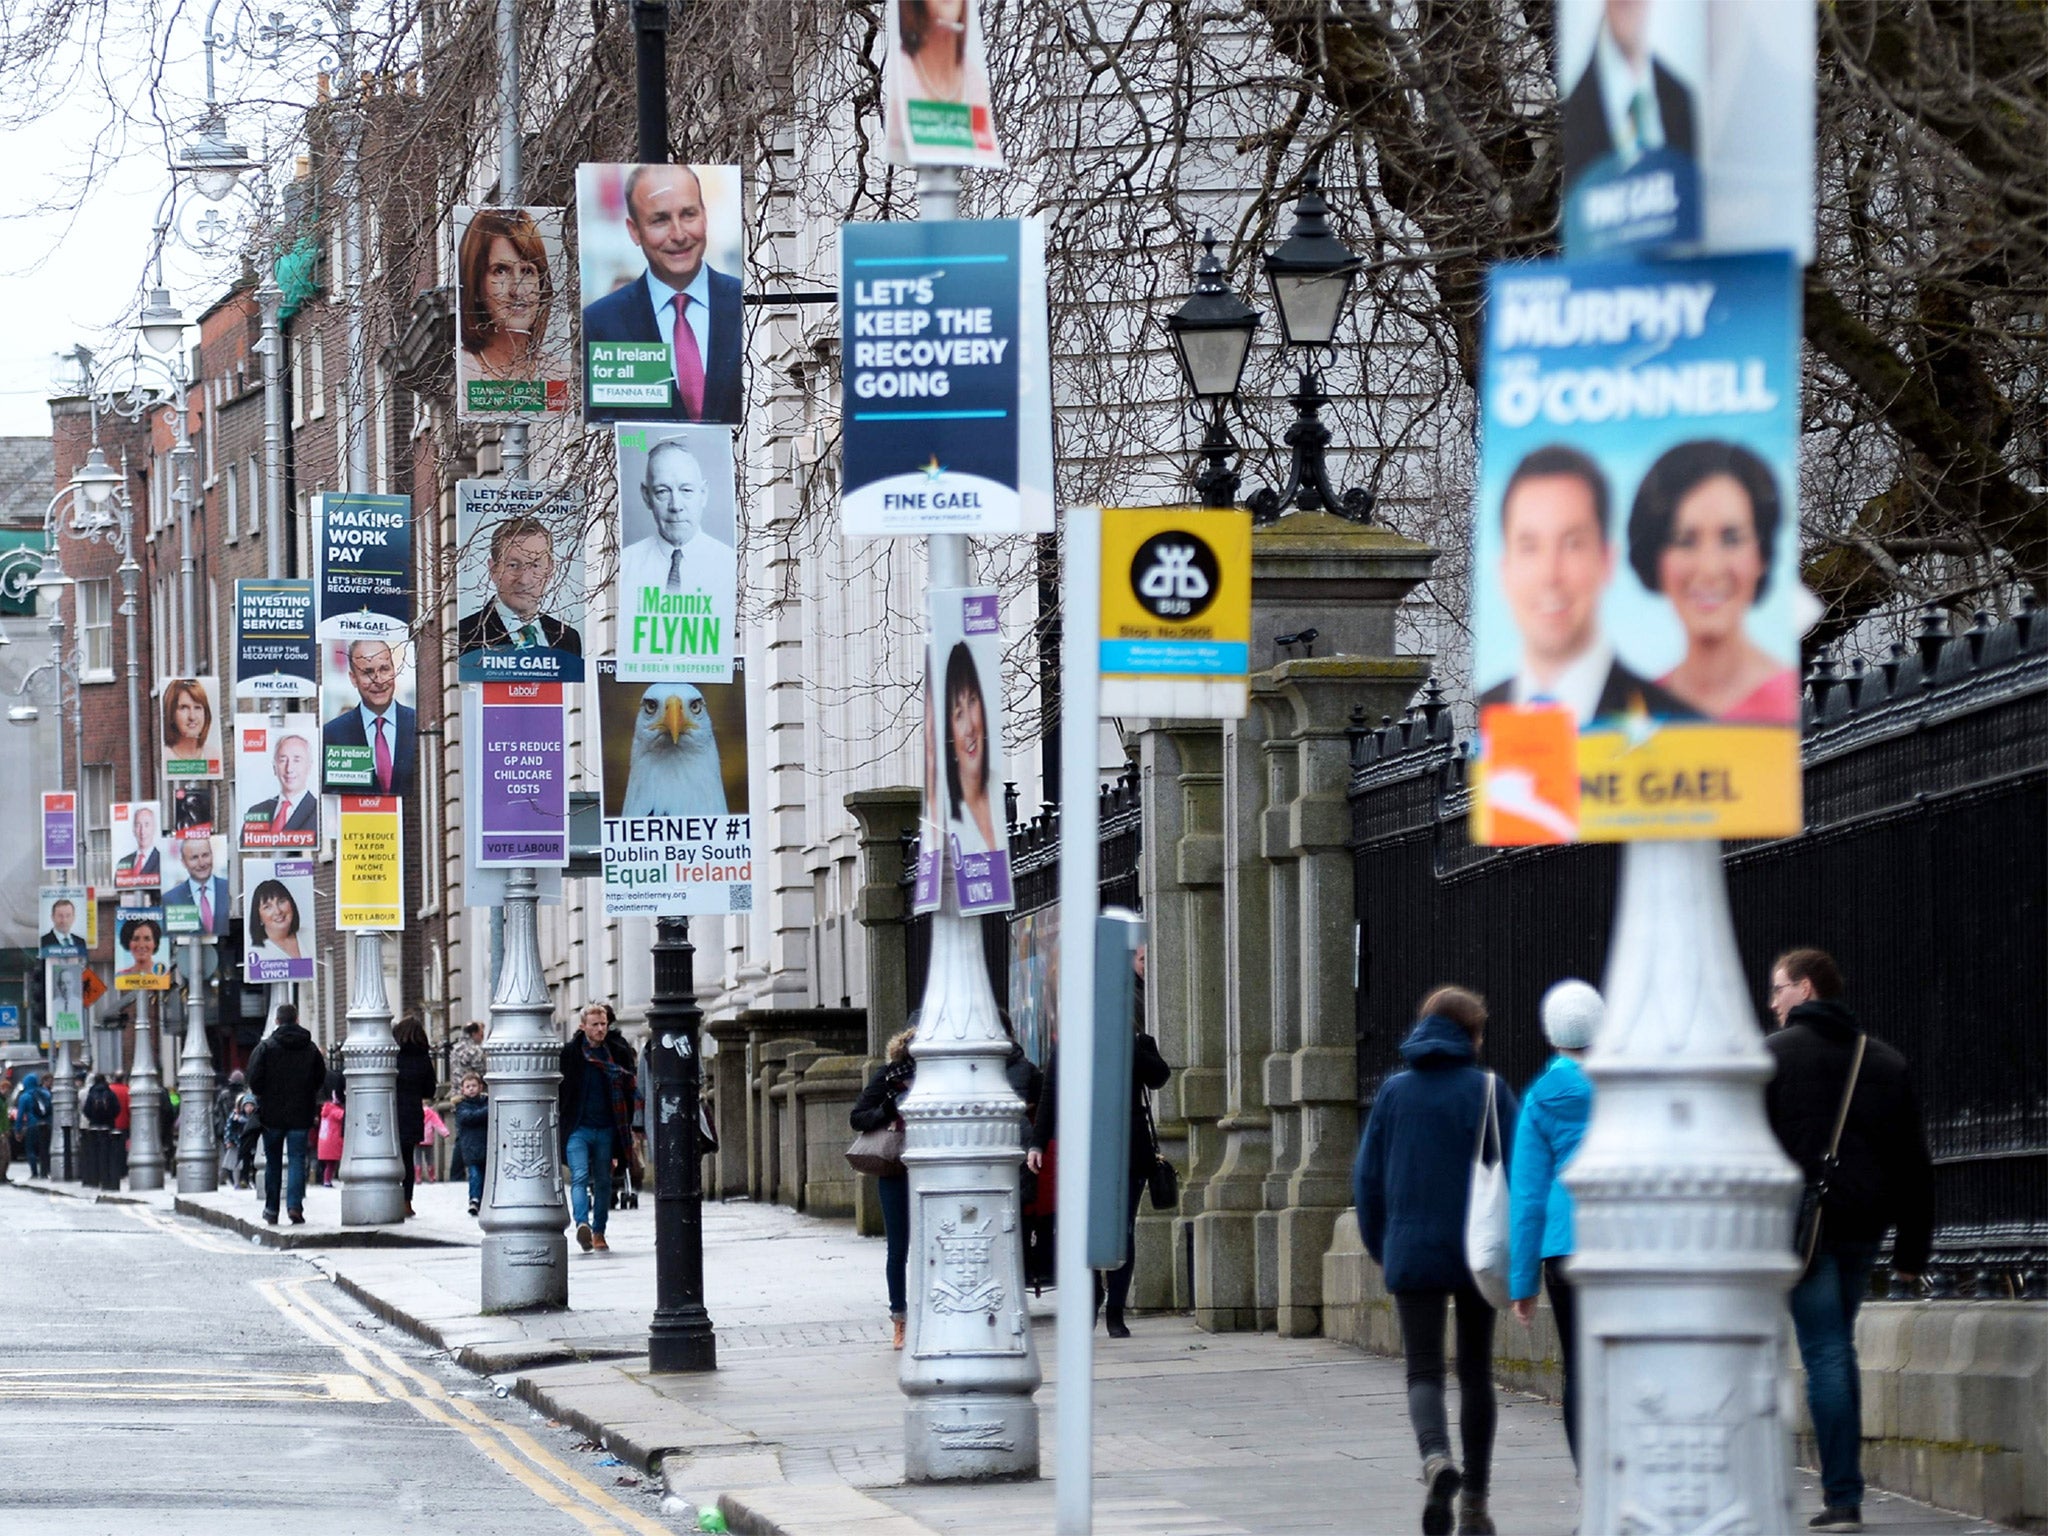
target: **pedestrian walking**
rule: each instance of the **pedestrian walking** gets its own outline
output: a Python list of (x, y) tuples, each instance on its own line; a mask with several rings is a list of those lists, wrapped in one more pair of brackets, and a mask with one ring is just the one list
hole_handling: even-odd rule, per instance
[(284, 1206), (291, 1223), (303, 1223), (309, 1134), (315, 1122), (318, 1098), (326, 1076), (326, 1062), (320, 1050), (299, 1021), (296, 1005), (282, 1003), (277, 1010), (277, 1026), (253, 1052), (244, 1077), (257, 1099), (265, 1161), (263, 1203), (264, 1221), (274, 1225), (278, 1220), (281, 1176), (284, 1182)]
[(1896, 1227), (1891, 1267), (1914, 1282), (1928, 1259), (1933, 1225), (1933, 1174), (1921, 1114), (1902, 1053), (1864, 1031), (1842, 998), (1844, 983), (1837, 962), (1820, 949), (1797, 948), (1778, 956), (1771, 973), (1770, 1007), (1782, 1026), (1765, 1041), (1778, 1067), (1764, 1094), (1773, 1134), (1804, 1174), (1809, 1192), (1818, 1194), (1819, 1228), (1810, 1259), (1788, 1302), (1807, 1381), (1807, 1399), (1820, 1458), (1824, 1508), (1808, 1522), (1813, 1530), (1862, 1530), (1860, 1375), (1853, 1334), (1857, 1312), (1885, 1232)]
[[(872, 1074), (848, 1115), (852, 1130), (862, 1133), (904, 1129), (899, 1103), (914, 1083), (915, 1063), (909, 1049), (920, 1021), (917, 1011), (910, 1013), (908, 1027), (888, 1040), (883, 1064)], [(883, 1215), (885, 1242), (885, 1277), (895, 1350), (904, 1348), (907, 1316), (907, 1269), (910, 1219), (907, 1170), (877, 1177), (877, 1188)]]
[(579, 1030), (561, 1047), (558, 1116), (564, 1158), (569, 1168), (571, 1203), (577, 1240), (584, 1251), (608, 1251), (605, 1230), (611, 1199), (611, 1166), (616, 1149), (629, 1144), (637, 1082), (635, 1051), (613, 1029), (613, 1012), (607, 1003), (590, 1003), (582, 1011)]
[(118, 1112), (113, 1128), (114, 1134), (111, 1140), (113, 1163), (113, 1179), (117, 1182), (126, 1176), (128, 1159), (128, 1143), (130, 1128), (131, 1090), (125, 1074), (116, 1072), (109, 1086), (118, 1106)]
[(49, 1177), (49, 1165), (52, 1104), (50, 1092), (41, 1086), (41, 1074), (31, 1071), (24, 1074), (13, 1108), (13, 1130), (22, 1143), (31, 1179)]
[(433, 1096), (439, 1086), (425, 1030), (419, 1015), (408, 1013), (400, 1018), (392, 1031), (398, 1047), (396, 1066), (396, 1124), (400, 1146), (404, 1215), (409, 1218), (415, 1214), (413, 1203), (416, 1176), (415, 1151), (425, 1138), (425, 1101)]
[(1560, 1345), (1564, 1428), (1569, 1450), (1577, 1468), (1577, 1316), (1574, 1286), (1565, 1272), (1564, 1260), (1574, 1252), (1574, 1206), (1571, 1193), (1559, 1177), (1576, 1153), (1591, 1117), (1593, 1084), (1580, 1065), (1601, 1024), (1605, 1007), (1598, 991), (1582, 980), (1556, 982), (1546, 993), (1539, 1008), (1543, 1031), (1556, 1054), (1526, 1090), (1516, 1128), (1511, 1163), (1510, 1296), (1515, 1317), (1526, 1329), (1532, 1323), (1539, 1280), (1548, 1295)]
[(466, 1172), (468, 1187), (468, 1213), (473, 1217), (479, 1213), (488, 1161), (489, 1139), (489, 1103), (483, 1075), (471, 1071), (463, 1077), (453, 1111), (456, 1152)]
[[(1512, 1090), (1478, 1065), (1488, 1014), (1480, 995), (1450, 985), (1429, 993), (1400, 1052), (1406, 1067), (1385, 1080), (1375, 1097), (1353, 1172), (1360, 1233), (1394, 1298), (1405, 1354), (1409, 1416), (1417, 1439), (1426, 1491), (1421, 1528), (1429, 1536), (1451, 1533), (1454, 1499), (1460, 1536), (1489, 1536), (1496, 1530), (1487, 1508), (1497, 1412), (1492, 1370), (1495, 1313), (1476, 1287), (1466, 1259), (1465, 1232), (1471, 1173), (1491, 1102), (1499, 1123), (1501, 1156), (1509, 1158), (1518, 1107)], [(1454, 1303), (1463, 1467), (1451, 1458), (1444, 1396), (1446, 1311)]]
[[(1137, 977), (1132, 1018), (1132, 1092), (1127, 1146), (1128, 1178), (1126, 1196), (1126, 1255), (1123, 1265), (1104, 1276), (1099, 1270), (1094, 1276), (1094, 1308), (1105, 1316), (1107, 1336), (1115, 1340), (1131, 1337), (1125, 1312), (1135, 1268), (1135, 1214), (1151, 1173), (1160, 1156), (1149, 1106), (1149, 1092), (1166, 1085), (1172, 1070), (1144, 1027), (1145, 946), (1139, 945), (1132, 962)], [(1056, 1042), (1046, 1066), (1025, 1164), (1032, 1174), (1039, 1174), (1058, 1133), (1058, 1092), (1059, 1052)]]
[(238, 1069), (231, 1071), (226, 1080), (217, 1090), (214, 1096), (212, 1115), (213, 1138), (218, 1142), (224, 1142), (226, 1124), (246, 1086), (246, 1078), (243, 1071)]
[(318, 1113), (317, 1136), (315, 1150), (319, 1183), (323, 1188), (332, 1186), (344, 1153), (346, 1112), (344, 1100), (332, 1093), (324, 1093)]

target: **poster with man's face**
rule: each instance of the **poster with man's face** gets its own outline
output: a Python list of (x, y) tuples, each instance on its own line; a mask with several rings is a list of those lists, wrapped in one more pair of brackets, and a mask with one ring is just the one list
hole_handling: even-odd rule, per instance
[(563, 243), (565, 210), (557, 208), (457, 207), (454, 211), (456, 298), (456, 401), (460, 420), (501, 421), (567, 413), (574, 408), (574, 367)]
[(53, 1041), (79, 1043), (86, 1039), (88, 1008), (84, 1000), (84, 959), (49, 960), (45, 965), (46, 985), (46, 1016)]
[(888, 48), (884, 79), (887, 158), (895, 164), (1000, 167), (1005, 165), (993, 124), (990, 87), (978, 0), (884, 0)]
[(738, 578), (732, 435), (721, 427), (621, 427), (617, 431), (621, 545), (618, 560), (618, 670), (623, 681), (728, 681), (733, 673)]
[(744, 266), (740, 170), (735, 166), (651, 164), (585, 164), (577, 170), (577, 222), (583, 339), (585, 424), (625, 421), (699, 421), (739, 425), (742, 419), (742, 277)]
[(462, 480), (457, 485), (458, 562), (457, 566), (458, 674), (463, 682), (580, 681), (584, 678), (583, 502), (580, 494), (566, 486), (510, 481)]
[(322, 670), (321, 778), (325, 790), (405, 795), (412, 789), (417, 749), (416, 690), (413, 643), (401, 632), (390, 630), (354, 638), (322, 636), (319, 647)]
[(1560, 146), (1563, 164), (1563, 217), (1568, 251), (1579, 257), (1688, 244), (1698, 238), (1700, 227), (1700, 89), (1705, 81), (1707, 8), (1697, 0), (1565, 0), (1559, 7)]
[(116, 887), (122, 890), (160, 890), (164, 883), (182, 878), (173, 845), (166, 840), (161, 807), (156, 801), (115, 802), (112, 807), (111, 850), (113, 855)]
[(234, 723), (237, 757), (235, 822), (238, 846), (247, 853), (316, 848), (319, 842), (321, 781), (318, 720), (307, 712), (284, 714), (281, 724), (274, 725), (267, 714), (240, 714)]
[(963, 914), (1009, 910), (1013, 905), (1006, 819), (1002, 798), (1004, 766), (1001, 637), (997, 593), (992, 589), (939, 589), (931, 594), (930, 674), (935, 684), (938, 783), (941, 823), (952, 866), (956, 898)]
[(185, 877), (163, 889), (163, 906), (166, 930), (173, 935), (218, 939), (227, 933), (231, 906), (225, 837), (188, 833), (177, 839), (176, 846)]
[(87, 931), (88, 892), (84, 886), (47, 886), (40, 889), (38, 902), (39, 954), (44, 958), (82, 957), (91, 946)]
[(164, 683), (160, 698), (161, 732), (163, 774), (166, 779), (219, 779), (224, 775), (221, 741), (220, 683), (217, 677), (172, 678)]

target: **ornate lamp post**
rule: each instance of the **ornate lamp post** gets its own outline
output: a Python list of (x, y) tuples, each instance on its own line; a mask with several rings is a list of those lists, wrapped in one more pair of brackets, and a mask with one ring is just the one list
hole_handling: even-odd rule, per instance
[(1194, 484), (1203, 506), (1215, 508), (1234, 507), (1241, 482), (1231, 463), (1238, 448), (1225, 423), (1228, 405), (1236, 395), (1260, 315), (1229, 291), (1221, 262), (1215, 256), (1216, 237), (1211, 230), (1203, 238), (1204, 255), (1198, 264), (1193, 292), (1179, 310), (1167, 318), (1170, 339), (1190, 389), (1197, 401), (1210, 408), (1210, 417), (1200, 449), (1206, 461)]

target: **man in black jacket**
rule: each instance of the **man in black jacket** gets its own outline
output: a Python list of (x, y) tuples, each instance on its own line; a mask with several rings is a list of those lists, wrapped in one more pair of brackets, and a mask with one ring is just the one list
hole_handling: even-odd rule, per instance
[(280, 1175), (286, 1158), (290, 1165), (285, 1181), (285, 1207), (292, 1223), (304, 1223), (303, 1203), (307, 1168), (307, 1142), (328, 1068), (324, 1056), (301, 1024), (294, 1005), (282, 1004), (277, 1011), (278, 1027), (255, 1048), (245, 1073), (247, 1086), (257, 1097), (265, 1153), (264, 1220), (273, 1225), (278, 1221)]
[(564, 1159), (569, 1168), (571, 1203), (578, 1244), (585, 1251), (609, 1249), (604, 1234), (611, 1197), (611, 1170), (614, 1153), (630, 1149), (634, 1103), (637, 1096), (636, 1056), (631, 1046), (613, 1030), (613, 1011), (606, 1003), (591, 1003), (583, 1009), (579, 1029), (562, 1048), (559, 1059), (561, 1082), (558, 1097), (558, 1119)]
[[(1822, 1207), (1821, 1228), (1814, 1261), (1789, 1298), (1806, 1377), (1808, 1402), (1819, 1450), (1825, 1507), (1809, 1524), (1815, 1530), (1861, 1530), (1860, 1377), (1854, 1342), (1855, 1317), (1873, 1261), (1887, 1229), (1896, 1227), (1892, 1267), (1908, 1279), (1916, 1278), (1929, 1254), (1933, 1221), (1932, 1169), (1919, 1108), (1902, 1054), (1891, 1045), (1868, 1037)], [(1778, 957), (1771, 974), (1771, 1007), (1783, 1027), (1766, 1041), (1778, 1068), (1765, 1093), (1772, 1131), (1809, 1180), (1820, 1178), (1848, 1083), (1860, 1027), (1841, 999), (1843, 980), (1833, 958), (1818, 949), (1794, 949)]]

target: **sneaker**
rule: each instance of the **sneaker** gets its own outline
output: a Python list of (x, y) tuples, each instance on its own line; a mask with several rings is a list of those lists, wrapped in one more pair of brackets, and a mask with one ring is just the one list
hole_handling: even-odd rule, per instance
[(1483, 1493), (1475, 1494), (1467, 1490), (1459, 1496), (1456, 1528), (1457, 1536), (1497, 1536), (1497, 1528), (1489, 1514), (1487, 1496)]
[(262, 1212), (264, 1221), (268, 1224), (273, 1225), (278, 1224), (279, 1218), (278, 1212), (273, 1209), (266, 1209)]
[(901, 1351), (905, 1346), (906, 1326), (906, 1319), (900, 1315), (892, 1318), (893, 1339), (892, 1348), (897, 1351)]
[(1462, 1486), (1462, 1474), (1448, 1456), (1439, 1454), (1427, 1458), (1422, 1472), (1427, 1494), (1420, 1525), (1425, 1536), (1451, 1536), (1453, 1529), (1453, 1501)]
[(480, 1202), (473, 1200), (468, 1203), (467, 1211), (471, 1217), (475, 1217), (479, 1214)]
[(595, 1236), (589, 1224), (586, 1222), (577, 1224), (576, 1233), (576, 1238), (583, 1251), (588, 1252), (592, 1250), (595, 1240)]
[(291, 1224), (304, 1224), (306, 1219), (302, 1209), (291, 1209), (286, 1212)]
[(1808, 1529), (1822, 1531), (1860, 1532), (1863, 1528), (1859, 1506), (1828, 1506), (1808, 1522)]

